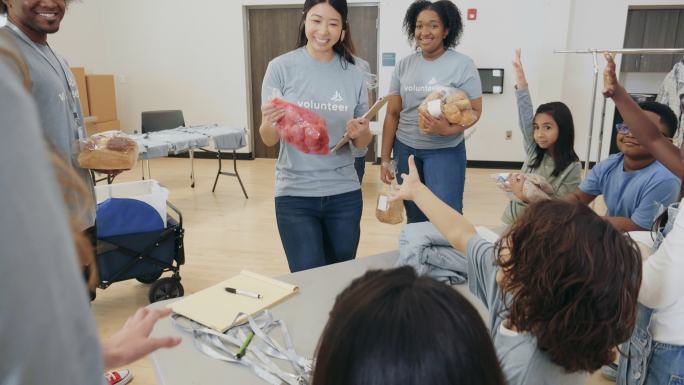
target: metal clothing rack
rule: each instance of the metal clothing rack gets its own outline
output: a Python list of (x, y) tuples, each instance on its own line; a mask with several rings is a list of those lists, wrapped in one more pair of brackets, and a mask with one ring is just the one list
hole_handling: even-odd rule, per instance
[[(586, 49), (564, 50), (555, 50), (554, 53), (573, 54), (591, 54), (593, 58), (593, 64), (594, 74), (590, 114), (589, 130), (588, 135), (587, 142), (586, 159), (584, 169), (585, 177), (589, 168), (591, 148), (593, 139), (593, 130), (594, 122), (599, 70), (598, 55), (606, 53), (629, 55), (634, 54), (684, 54), (684, 48), (648, 48), (644, 49), (630, 48), (622, 49)], [(597, 151), (596, 162), (600, 161), (604, 131), (606, 104), (606, 99), (604, 96), (602, 105), (600, 131), (599, 129), (599, 139)]]

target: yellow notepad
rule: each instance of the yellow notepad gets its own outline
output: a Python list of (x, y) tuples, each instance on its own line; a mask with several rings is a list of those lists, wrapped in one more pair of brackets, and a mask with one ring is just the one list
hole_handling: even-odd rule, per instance
[[(281, 301), (298, 292), (299, 287), (248, 271), (244, 270), (241, 273), (218, 284), (202, 290), (173, 303), (168, 305), (174, 312), (217, 331), (224, 332), (232, 326), (239, 313), (254, 314)], [(261, 298), (258, 299), (243, 295), (230, 293), (224, 289), (227, 287), (260, 294)], [(247, 320), (243, 317), (234, 323), (239, 324)]]

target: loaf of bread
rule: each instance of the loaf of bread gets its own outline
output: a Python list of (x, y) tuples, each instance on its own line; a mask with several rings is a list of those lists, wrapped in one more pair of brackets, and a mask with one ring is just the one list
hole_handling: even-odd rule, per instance
[(81, 142), (81, 150), (78, 156), (78, 162), (81, 168), (99, 170), (127, 170), (134, 167), (138, 157), (138, 147), (136, 142), (121, 131), (108, 131), (92, 135), (92, 136)]
[(523, 184), (523, 195), (528, 202), (532, 203), (550, 199), (554, 191), (553, 187), (548, 183), (544, 177), (536, 174), (527, 173), (525, 176), (525, 181)]
[[(418, 111), (429, 114), (437, 118), (443, 116), (452, 124), (457, 124), (465, 126), (469, 126), (475, 122), (477, 117), (473, 110), (469, 99), (466, 93), (459, 89), (448, 87), (441, 87), (430, 93), (418, 107)], [(419, 118), (419, 127), (423, 131), (423, 119)], [(439, 100), (439, 108), (437, 109), (434, 104), (436, 100)]]

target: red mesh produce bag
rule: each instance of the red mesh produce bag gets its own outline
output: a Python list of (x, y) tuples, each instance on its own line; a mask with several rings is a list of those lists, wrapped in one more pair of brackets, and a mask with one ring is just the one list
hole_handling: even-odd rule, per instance
[(330, 154), (328, 134), (325, 121), (318, 115), (306, 109), (280, 99), (275, 98), (271, 102), (274, 106), (284, 108), (285, 114), (276, 123), (276, 128), (282, 139), (304, 153), (325, 155)]

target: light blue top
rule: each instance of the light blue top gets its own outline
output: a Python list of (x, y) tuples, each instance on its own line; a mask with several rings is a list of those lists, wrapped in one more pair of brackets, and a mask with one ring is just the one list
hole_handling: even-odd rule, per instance
[(545, 353), (537, 348), (537, 339), (529, 333), (517, 333), (504, 327), (503, 322), (506, 318), (506, 307), (502, 299), (501, 289), (496, 282), (496, 275), (497, 269), (495, 248), (494, 244), (486, 241), (477, 234), (469, 239), (467, 246), (468, 280), (469, 290), (482, 301), (489, 311), (489, 318), (487, 322), (502, 369), (509, 385), (584, 385), (588, 377), (586, 372), (567, 373), (565, 369), (551, 361)]
[[(331, 147), (346, 133), (346, 125), (349, 120), (363, 115), (368, 109), (368, 100), (365, 75), (357, 66), (342, 62), (337, 54), (330, 62), (317, 61), (308, 54), (304, 46), (273, 59), (269, 64), (262, 85), (262, 104), (274, 97), (278, 97), (312, 111), (322, 117), (326, 122)], [(276, 181), (275, 196), (291, 196), (320, 197), (340, 194), (361, 189), (354, 166), (354, 160), (350, 147), (346, 146), (330, 155), (305, 154), (281, 139), (279, 155), (276, 166)]]
[(657, 161), (641, 170), (629, 171), (624, 171), (624, 157), (623, 153), (616, 153), (594, 166), (579, 187), (581, 191), (594, 196), (603, 195), (605, 203), (608, 209), (607, 215), (610, 216), (630, 218), (637, 225), (645, 229), (650, 229), (660, 208), (665, 207), (674, 202), (678, 196), (680, 184), (679, 179)]
[(450, 49), (436, 59), (431, 61), (424, 59), (420, 51), (415, 53), (400, 60), (393, 73), (390, 86), (390, 94), (400, 95), (402, 100), (402, 109), (396, 134), (396, 138), (406, 145), (416, 149), (429, 149), (455, 147), (463, 141), (463, 134), (450, 136), (430, 135), (422, 134), (418, 127), (418, 113), (417, 108), (430, 93), (440, 87), (448, 86), (460, 89), (466, 93), (471, 100), (482, 97), (481, 82), (477, 68), (472, 60), (467, 56)]

